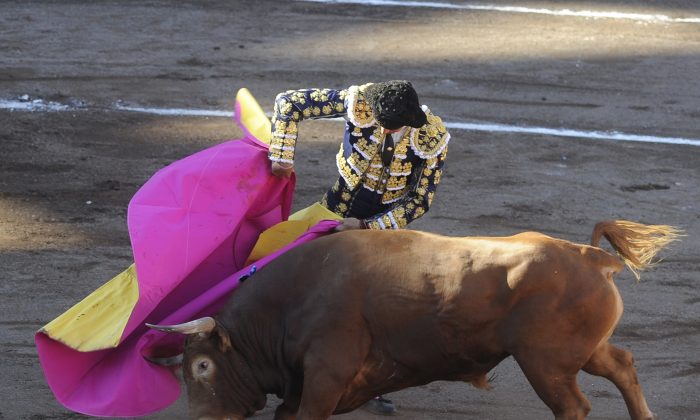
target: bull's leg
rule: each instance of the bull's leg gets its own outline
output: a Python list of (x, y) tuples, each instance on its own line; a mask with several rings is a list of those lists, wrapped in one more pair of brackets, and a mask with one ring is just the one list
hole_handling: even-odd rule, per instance
[(297, 415), (298, 407), (298, 403), (296, 406), (292, 406), (286, 402), (281, 403), (276, 409), (274, 417), (274, 420), (295, 420)]
[(304, 385), (297, 420), (325, 420), (329, 418), (335, 409), (348, 384), (356, 374), (357, 363), (348, 364), (344, 361), (339, 361), (341, 365), (321, 360), (313, 360), (306, 364), (304, 371)]
[(575, 420), (584, 419), (592, 408), (590, 404), (580, 390), (576, 381), (576, 370), (573, 374), (570, 369), (566, 371), (553, 369), (552, 366), (558, 366), (555, 360), (541, 360), (522, 357), (515, 357), (526, 377), (540, 398), (552, 411), (556, 420)]
[(295, 420), (299, 409), (300, 401), (300, 395), (296, 393), (293, 395), (286, 395), (283, 402), (277, 407), (274, 416), (274, 420)]
[(604, 377), (613, 382), (622, 394), (627, 406), (631, 418), (635, 420), (648, 419), (656, 418), (647, 405), (647, 404), (639, 383), (634, 365), (634, 359), (630, 352), (620, 349), (608, 343), (605, 343), (596, 349), (589, 361), (584, 365), (583, 370), (591, 374)]
[(371, 339), (367, 332), (347, 331), (338, 331), (334, 334), (325, 336), (322, 340), (317, 341), (306, 353), (304, 361), (304, 373), (303, 388), (297, 420), (327, 420), (335, 410), (341, 398), (357, 373), (369, 350)]
[(293, 385), (291, 385), (289, 389), (287, 389), (283, 398), (283, 402), (276, 408), (274, 420), (295, 420), (299, 409), (302, 389), (302, 383), (295, 381)]

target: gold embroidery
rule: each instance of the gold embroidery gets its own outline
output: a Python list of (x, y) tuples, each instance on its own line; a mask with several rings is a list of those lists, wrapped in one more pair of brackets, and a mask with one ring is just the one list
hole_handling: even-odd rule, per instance
[(419, 129), (412, 130), (410, 147), (414, 150), (415, 154), (424, 159), (434, 158), (442, 152), (447, 147), (450, 137), (440, 117), (436, 116), (427, 109), (426, 113), (428, 121), (427, 125)]
[(360, 154), (353, 150), (347, 160), (348, 164), (357, 175), (361, 175), (365, 173), (369, 166), (369, 160), (363, 158)]
[(383, 215), (381, 218), (382, 221), (386, 229), (387, 228), (393, 228), (393, 226), (391, 220), (388, 215)]
[(408, 222), (405, 216), (405, 212), (404, 208), (400, 207), (398, 207), (392, 211), (395, 220), (398, 227), (399, 228), (403, 228), (407, 226)]
[(285, 99), (280, 104), (279, 109), (280, 113), (284, 115), (288, 115), (292, 110), (293, 106), (292, 103)]
[(306, 103), (306, 99), (303, 92), (299, 91), (294, 91), (291, 95), (290, 97), (292, 101), (296, 103), (304, 104)]
[(411, 162), (407, 162), (401, 163), (403, 162), (396, 157), (392, 162), (390, 166), (390, 172), (393, 174), (402, 174), (402, 176), (406, 176), (410, 174), (412, 169), (412, 165)]
[(309, 95), (314, 101), (319, 102), (326, 101), (322, 98), (324, 98), (324, 96), (321, 91), (316, 89), (316, 90), (311, 91), (310, 95)]
[(356, 188), (360, 181), (360, 177), (352, 170), (344, 158), (343, 146), (341, 144), (341, 148), (336, 156), (336, 161), (338, 169), (341, 175), (350, 189)]
[(368, 121), (372, 118), (372, 114), (370, 106), (366, 102), (358, 100), (353, 111), (356, 120), (361, 122)]
[(379, 145), (372, 142), (368, 142), (366, 138), (361, 138), (356, 142), (354, 143), (354, 147), (358, 153), (362, 155), (366, 159), (371, 159), (378, 154), (379, 149)]
[(348, 103), (347, 105), (348, 111), (347, 115), (350, 122), (359, 127), (369, 127), (375, 123), (374, 117), (371, 108), (364, 98), (364, 90), (371, 84), (367, 84), (360, 86), (353, 86), (348, 89)]
[(365, 169), (364, 184), (369, 190), (380, 192), (384, 189), (380, 182), (382, 178), (383, 174), (383, 168), (381, 163), (381, 159), (379, 153), (375, 153), (366, 170)]
[(383, 172), (381, 167), (374, 166), (370, 166), (366, 173), (370, 179), (376, 182), (378, 182), (381, 177)]
[(366, 220), (366, 226), (370, 229), (380, 229), (380, 227), (377, 221), (372, 220), (368, 220), (367, 222)]
[(409, 161), (404, 161), (401, 156), (405, 156), (409, 143), (408, 136), (405, 135), (403, 139), (397, 144), (394, 156), (389, 168), (390, 175), (387, 180), (386, 190), (382, 196), (382, 202), (386, 204), (398, 201), (405, 196), (408, 183), (408, 177), (412, 174), (413, 164)]
[[(330, 115), (335, 112), (344, 113), (346, 107), (344, 101), (348, 94), (347, 90), (337, 91), (330, 89), (305, 89), (301, 90), (289, 90), (275, 97), (273, 118), (271, 119), (272, 131), (271, 147), (268, 156), (273, 160), (282, 160), (289, 161), (293, 160), (298, 128), (297, 123), (303, 119)], [(333, 101), (330, 100), (333, 94)]]
[(387, 189), (390, 190), (394, 191), (398, 189), (399, 188), (404, 188), (406, 185), (406, 181), (407, 181), (406, 177), (398, 177), (390, 176), (387, 181)]
[(407, 130), (400, 142), (398, 142), (395, 146), (395, 154), (402, 155), (406, 155), (406, 154), (408, 150), (410, 140), (409, 139), (410, 137), (408, 131), (410, 130)]
[(386, 191), (382, 196), (382, 203), (387, 204), (397, 201), (402, 198), (405, 195), (404, 190), (399, 190), (397, 191)]
[(277, 119), (274, 119), (272, 123), (272, 138), (270, 143), (270, 147), (268, 155), (271, 160), (276, 161), (280, 161), (293, 162), (294, 156), (294, 152), (296, 141), (296, 123), (292, 121), (288, 122)]

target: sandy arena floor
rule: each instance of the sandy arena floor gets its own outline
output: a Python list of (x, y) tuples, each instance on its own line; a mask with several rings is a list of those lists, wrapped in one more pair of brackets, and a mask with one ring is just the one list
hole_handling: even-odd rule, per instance
[[(71, 111), (51, 112), (0, 111), (0, 313), (0, 419), (82, 419), (56, 402), (43, 377), (32, 338), (35, 331), (126, 267), (132, 261), (126, 225), (126, 208), (132, 194), (159, 168), (192, 153), (242, 134), (229, 118), (164, 116), (114, 110), (117, 104), (146, 107), (231, 110), (235, 91), (247, 86), (268, 112), (277, 93), (291, 88), (334, 87), (398, 78), (413, 80), (423, 102), (447, 122), (612, 131), (668, 138), (700, 139), (700, 24), (664, 21), (434, 8), (369, 6), (288, 1), (97, 1), (4, 1), (0, 7), (0, 101), (26, 97), (71, 105)], [(636, 283), (629, 271), (616, 278), (627, 309), (611, 341), (635, 354), (639, 375), (650, 406), (662, 419), (692, 419), (700, 414), (700, 294), (698, 288), (700, 229), (700, 147), (690, 145), (609, 141), (549, 135), (454, 129), (443, 179), (431, 211), (411, 228), (453, 235), (508, 235), (531, 229), (578, 242), (587, 242), (596, 221), (618, 218), (680, 226), (688, 235), (664, 254), (665, 260)], [(511, 358), (494, 369), (494, 390), (485, 393), (462, 383), (439, 382), (389, 395), (398, 405), (400, 419), (535, 419), (552, 417)], [(336, 177), (334, 158), (342, 131), (341, 122), (305, 122), (301, 128), (297, 162), (298, 183), (295, 210), (317, 200)], [(681, 18), (700, 17), (698, 1), (491, 1), (535, 8), (610, 11)], [(610, 382), (582, 373), (578, 379), (593, 408), (590, 419), (628, 418), (622, 397)], [(150, 419), (186, 419), (184, 400)], [(275, 400), (256, 418), (271, 419)], [(341, 419), (375, 418), (358, 410)]]

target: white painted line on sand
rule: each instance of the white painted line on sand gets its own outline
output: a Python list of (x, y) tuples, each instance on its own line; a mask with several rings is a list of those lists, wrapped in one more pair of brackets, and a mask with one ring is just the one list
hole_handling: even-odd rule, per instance
[(44, 112), (55, 111), (65, 111), (71, 109), (71, 106), (53, 102), (47, 102), (40, 99), (31, 100), (27, 99), (13, 100), (4, 100), (0, 99), (0, 109), (5, 109), (21, 111), (40, 111)]
[[(590, 131), (559, 128), (534, 127), (510, 125), (494, 123), (477, 123), (445, 122), (446, 128), (470, 131), (513, 133), (548, 135), (548, 136), (584, 138), (600, 140), (610, 140), (655, 143), (700, 146), (700, 139), (693, 139), (640, 135), (611, 131)], [(178, 109), (156, 108), (130, 107), (117, 105), (116, 109), (120, 110), (170, 116), (200, 116), (223, 117), (233, 117), (233, 112), (196, 109)], [(341, 118), (334, 118), (334, 120), (344, 120)]]
[(171, 108), (150, 108), (127, 106), (119, 104), (115, 104), (115, 109), (121, 111), (137, 112), (165, 116), (190, 116), (233, 117), (233, 111), (219, 111), (215, 110), (193, 109)]
[(297, 0), (301, 1), (332, 4), (349, 4), (369, 6), (385, 6), (426, 8), (462, 10), (489, 11), (548, 15), (600, 19), (607, 19), (630, 20), (641, 22), (654, 23), (700, 23), (700, 17), (676, 18), (660, 14), (624, 13), (625, 12), (558, 9), (535, 8), (516, 6), (506, 6), (486, 4), (456, 4), (441, 2), (413, 1), (383, 0)]
[(563, 137), (571, 137), (601, 140), (623, 141), (653, 143), (671, 144), (700, 146), (700, 139), (693, 139), (669, 137), (663, 137), (631, 134), (614, 131), (590, 131), (558, 128), (533, 127), (509, 125), (493, 123), (454, 123), (446, 122), (445, 127), (452, 129), (459, 129), (469, 131), (476, 131), (533, 134), (536, 134)]
[[(529, 134), (549, 136), (581, 138), (600, 140), (622, 141), (652, 143), (683, 145), (700, 146), (700, 139), (640, 135), (613, 131), (591, 131), (562, 128), (554, 128), (527, 126), (520, 126), (485, 122), (479, 123), (445, 122), (445, 126), (450, 129), (470, 131)], [(114, 107), (105, 109), (119, 111), (143, 113), (164, 116), (226, 117), (231, 119), (235, 112), (201, 109), (161, 108), (130, 106), (117, 103)], [(37, 99), (32, 101), (0, 100), (0, 109), (8, 109), (12, 111), (46, 112), (57, 111), (67, 111), (90, 110), (84, 107), (78, 108), (52, 102), (47, 102)], [(334, 120), (344, 120), (341, 118), (334, 118)]]

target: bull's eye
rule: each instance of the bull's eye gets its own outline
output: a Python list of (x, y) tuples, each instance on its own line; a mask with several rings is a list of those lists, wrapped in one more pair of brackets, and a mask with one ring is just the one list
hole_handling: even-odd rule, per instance
[(202, 355), (194, 359), (191, 364), (191, 368), (192, 376), (196, 379), (210, 379), (214, 372), (214, 364), (212, 360), (208, 357)]

